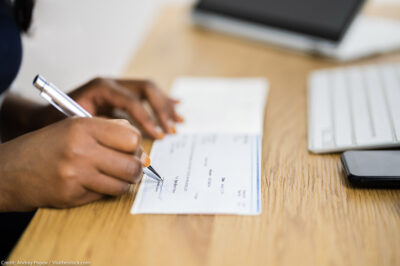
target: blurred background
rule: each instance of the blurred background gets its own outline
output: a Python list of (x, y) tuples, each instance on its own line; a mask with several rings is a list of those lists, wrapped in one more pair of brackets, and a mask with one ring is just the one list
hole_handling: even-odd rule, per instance
[[(34, 76), (39, 73), (58, 85), (62, 89), (66, 91), (70, 90), (90, 79), (97, 76), (117, 76), (121, 74), (134, 55), (137, 49), (145, 38), (148, 31), (161, 8), (169, 4), (192, 4), (195, 0), (115, 0), (111, 1), (101, 0), (38, 0), (34, 9), (33, 22), (30, 32), (23, 37), (24, 52), (22, 66), (17, 78), (12, 86), (14, 91), (22, 92), (34, 99), (39, 99), (37, 91), (33, 89), (31, 83)], [(370, 0), (377, 4), (394, 3), (400, 5), (400, 0)]]

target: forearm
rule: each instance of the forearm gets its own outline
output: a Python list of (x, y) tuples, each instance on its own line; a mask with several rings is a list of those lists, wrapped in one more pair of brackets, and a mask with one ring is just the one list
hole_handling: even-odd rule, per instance
[[(0, 212), (9, 212), (18, 211), (21, 209), (20, 208), (12, 196), (13, 191), (10, 189), (8, 185), (3, 179), (7, 177), (6, 176), (5, 170), (4, 172), (2, 168), (0, 168), (0, 177), (1, 181), (0, 190)], [(1, 147), (3, 145), (0, 145), (0, 149)]]
[[(0, 180), (2, 181), (2, 185), (0, 187), (0, 212), (15, 212), (26, 211), (30, 211), (34, 209), (33, 207), (29, 207), (20, 200), (19, 201), (18, 196), (19, 194), (14, 192), (11, 188), (7, 187), (7, 184), (5, 184), (4, 180)], [(2, 178), (5, 176), (1, 168), (0, 171), (0, 178)]]
[[(24, 211), (28, 211), (33, 209), (33, 207), (27, 205), (23, 200), (23, 190), (24, 184), (16, 173), (21, 169), (18, 165), (18, 159), (15, 158), (21, 147), (22, 146), (15, 145), (16, 141), (18, 142), (18, 137), (16, 139), (8, 142), (0, 144), (0, 212), (9, 212)], [(24, 158), (20, 158), (19, 161), (24, 161)]]
[(0, 126), (2, 135), (2, 140), (5, 141), (9, 140), (26, 133), (40, 128), (60, 119), (59, 115), (52, 110), (51, 106), (44, 106), (34, 102), (11, 93), (8, 93), (5, 97), (0, 113), (1, 118), (1, 122)]

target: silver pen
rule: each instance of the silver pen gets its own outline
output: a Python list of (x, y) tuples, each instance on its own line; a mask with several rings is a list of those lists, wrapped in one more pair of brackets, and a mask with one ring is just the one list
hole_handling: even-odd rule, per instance
[[(48, 82), (41, 76), (37, 75), (33, 80), (33, 84), (36, 88), (40, 90), (40, 96), (42, 97), (58, 110), (67, 116), (90, 117), (88, 118), (94, 117), (71, 98), (60, 90), (54, 85)], [(150, 164), (150, 160), (149, 162), (143, 163), (144, 169), (149, 169), (152, 174), (148, 174), (148, 176), (158, 181), (163, 181), (163, 179), (155, 170)]]

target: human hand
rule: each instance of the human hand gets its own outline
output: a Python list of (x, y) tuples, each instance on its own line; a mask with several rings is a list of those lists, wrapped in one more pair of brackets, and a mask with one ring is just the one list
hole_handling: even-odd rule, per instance
[(129, 184), (138, 182), (142, 175), (142, 163), (148, 159), (145, 154), (140, 154), (140, 147), (141, 137), (140, 132), (133, 127), (125, 120), (112, 120), (100, 118), (69, 118), (1, 144), (0, 149), (0, 211), (26, 211), (41, 207), (55, 207), (60, 208), (77, 206), (99, 199), (105, 195), (117, 196), (129, 190)]
[[(182, 122), (183, 118), (175, 112), (175, 105), (178, 101), (171, 98), (164, 94), (154, 83), (144, 80), (124, 80), (97, 78), (92, 80), (70, 93), (69, 95), (93, 115), (107, 116), (111, 116), (114, 109), (122, 109), (136, 122), (145, 133), (154, 138), (158, 139), (163, 137), (163, 131), (170, 134), (176, 132), (174, 125), (175, 122)], [(145, 108), (143, 104), (147, 102), (150, 106), (152, 111), (157, 119), (158, 123), (161, 127), (161, 129), (157, 126), (156, 122), (152, 120), (151, 116)]]
[[(163, 132), (170, 133), (175, 133), (174, 122), (183, 122), (183, 118), (176, 113), (175, 105), (179, 102), (171, 98), (166, 95), (151, 82), (143, 80), (121, 80), (97, 78), (72, 91), (69, 95), (93, 115), (100, 116), (112, 116), (115, 109), (123, 109), (143, 131), (151, 137), (159, 139), (164, 136)], [(63, 114), (50, 105), (43, 106), (14, 94), (8, 92), (3, 103), (1, 113), (1, 127), (3, 141), (11, 139), (23, 134), (43, 127), (65, 118)], [(147, 102), (152, 107), (149, 114), (145, 107)], [(151, 113), (154, 113), (158, 122), (153, 121)], [(161, 125), (160, 129), (157, 124)]]

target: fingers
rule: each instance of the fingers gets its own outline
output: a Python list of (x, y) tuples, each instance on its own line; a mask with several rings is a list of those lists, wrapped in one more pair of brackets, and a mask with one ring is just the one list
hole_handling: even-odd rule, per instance
[(100, 147), (98, 151), (102, 156), (97, 158), (96, 165), (97, 169), (101, 172), (105, 174), (119, 179), (122, 181), (129, 183), (135, 183), (139, 182), (142, 176), (142, 163), (139, 159), (130, 154), (126, 154), (122, 153), (112, 150), (106, 148)]
[(114, 177), (128, 183), (134, 183), (140, 180), (142, 173), (142, 165), (143, 163), (139, 157), (142, 153), (140, 145), (141, 139), (140, 134), (127, 120), (110, 120), (98, 118), (95, 118), (96, 123), (96, 127), (93, 132), (94, 136), (100, 145), (99, 145), (92, 149), (92, 157), (96, 165), (96, 169), (106, 175)]
[(100, 118), (92, 118), (85, 121), (89, 123), (90, 133), (98, 143), (89, 150), (88, 155), (91, 159), (93, 168), (86, 174), (82, 180), (82, 185), (87, 189), (98, 194), (116, 196), (123, 194), (129, 189), (129, 184), (134, 183), (139, 181), (142, 175), (142, 162), (133, 154), (139, 154), (141, 150), (140, 144), (141, 140), (140, 132), (130, 125), (129, 121), (123, 120), (112, 120)]
[(75, 206), (78, 206), (87, 204), (91, 202), (93, 202), (99, 200), (103, 197), (103, 195), (92, 191), (86, 191), (86, 192), (80, 199), (75, 202)]
[(94, 118), (89, 120), (92, 122), (92, 134), (97, 141), (101, 144), (107, 147), (117, 150), (129, 153), (133, 153), (140, 147), (141, 139), (141, 135), (139, 131), (131, 125), (128, 121), (121, 119), (114, 119), (114, 120), (99, 118)]
[[(138, 80), (120, 80), (97, 78), (75, 91), (73, 96), (82, 104), (97, 114), (112, 115), (112, 110), (117, 109), (121, 109), (127, 112), (133, 119), (150, 137), (158, 139), (163, 137), (163, 131), (167, 133), (176, 133), (173, 122), (182, 122), (183, 118), (175, 111), (175, 106), (179, 101), (168, 97), (152, 83), (148, 81)], [(157, 126), (143, 104), (143, 100), (148, 101), (149, 104), (157, 119), (162, 130)]]
[(180, 103), (181, 101), (177, 99), (173, 98), (170, 97), (169, 100), (175, 105)]
[[(161, 126), (166, 133), (172, 134), (176, 132), (173, 122), (183, 122), (183, 118), (176, 113), (175, 106), (179, 101), (168, 97), (159, 89), (151, 82), (142, 82), (141, 85), (144, 97), (148, 101), (158, 120)], [(134, 81), (119, 81), (123, 86), (131, 90), (137, 89), (138, 83)]]
[(153, 138), (158, 139), (160, 139), (164, 137), (164, 135), (161, 130), (157, 129), (157, 128), (150, 116), (140, 101), (136, 99), (132, 99), (131, 101), (126, 103), (125, 109), (129, 114), (143, 129), (143, 130)]
[[(113, 105), (113, 107), (121, 109), (127, 112), (139, 125), (150, 137), (158, 139), (163, 138), (163, 133), (159, 130), (142, 104), (139, 96), (135, 95), (126, 88), (119, 83), (113, 80), (107, 81), (108, 93), (103, 93), (104, 99), (109, 102)], [(136, 86), (141, 83), (136, 82), (135, 85)]]
[(171, 115), (174, 121), (177, 122), (184, 122), (184, 118), (177, 113), (175, 108), (174, 106), (179, 103), (180, 103), (180, 101), (172, 98), (169, 98), (169, 101), (172, 103), (173, 107), (171, 109)]
[(164, 96), (160, 90), (153, 88), (149, 88), (145, 90), (146, 97), (149, 103), (156, 115), (162, 127), (167, 133), (172, 134), (176, 133), (176, 130), (172, 122), (176, 120), (173, 116), (173, 109), (174, 111), (173, 103), (169, 99)]
[(122, 195), (128, 191), (130, 183), (121, 180), (104, 174), (99, 172), (93, 174), (88, 176), (84, 181), (84, 185), (88, 190), (105, 195), (116, 196)]

